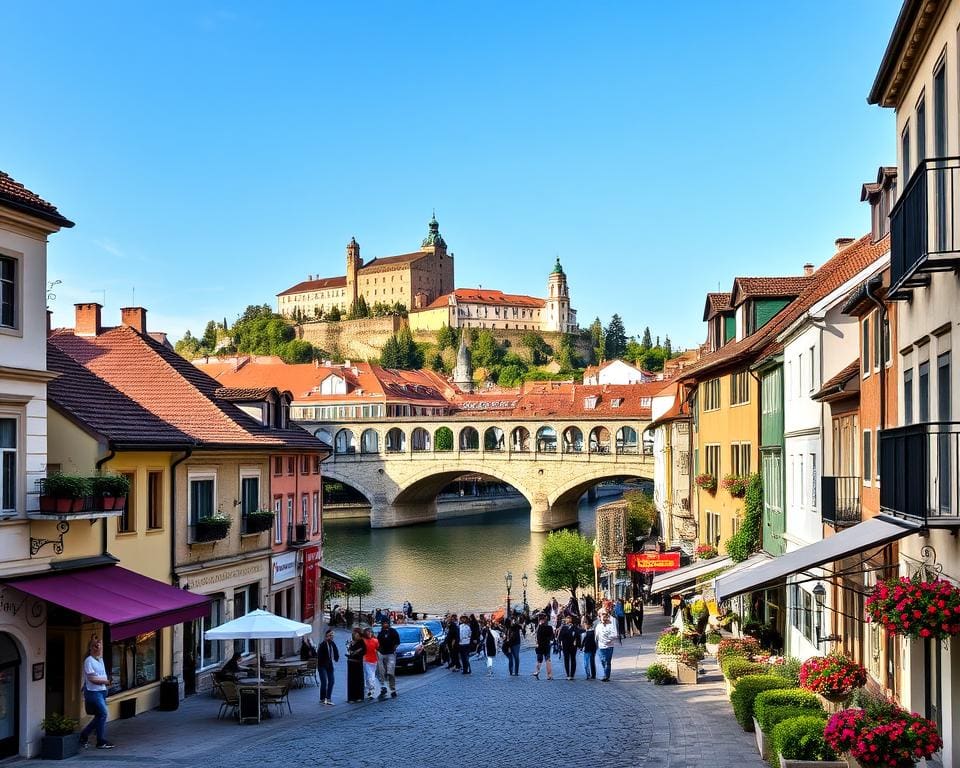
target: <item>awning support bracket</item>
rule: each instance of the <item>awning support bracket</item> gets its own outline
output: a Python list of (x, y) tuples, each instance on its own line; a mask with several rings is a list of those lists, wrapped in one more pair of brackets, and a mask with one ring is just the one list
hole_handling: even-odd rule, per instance
[(53, 545), (54, 553), (58, 555), (62, 554), (64, 550), (64, 536), (70, 531), (70, 523), (67, 521), (61, 521), (57, 523), (56, 528), (60, 535), (55, 539), (44, 539), (31, 537), (30, 542), (30, 557), (36, 556), (40, 549), (49, 544)]

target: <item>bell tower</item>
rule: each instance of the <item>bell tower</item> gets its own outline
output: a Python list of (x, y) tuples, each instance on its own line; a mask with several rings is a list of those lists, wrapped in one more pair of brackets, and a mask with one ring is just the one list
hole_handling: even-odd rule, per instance
[(548, 295), (546, 301), (546, 317), (543, 329), (547, 331), (567, 333), (570, 326), (570, 306), (567, 279), (557, 256), (555, 265), (548, 278)]

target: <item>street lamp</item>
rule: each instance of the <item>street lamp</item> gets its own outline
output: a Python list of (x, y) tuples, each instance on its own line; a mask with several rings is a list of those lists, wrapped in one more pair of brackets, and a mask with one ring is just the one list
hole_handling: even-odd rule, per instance
[(817, 607), (816, 640), (816, 644), (818, 648), (822, 642), (837, 642), (841, 639), (839, 635), (833, 634), (825, 636), (821, 636), (826, 590), (821, 581), (817, 583), (813, 590), (813, 594)]
[(528, 577), (525, 571), (522, 576), (523, 594), (523, 611), (525, 616), (528, 612), (527, 597), (527, 593)]
[(507, 592), (507, 605), (506, 614), (505, 618), (509, 618), (510, 614), (510, 597), (512, 585), (512, 572), (507, 571), (505, 575), (505, 581)]

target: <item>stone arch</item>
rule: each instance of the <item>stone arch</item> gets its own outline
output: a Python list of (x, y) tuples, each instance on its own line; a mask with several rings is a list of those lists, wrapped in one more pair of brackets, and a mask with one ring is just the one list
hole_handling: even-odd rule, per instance
[(555, 453), (557, 450), (557, 433), (555, 428), (549, 425), (545, 425), (538, 428), (536, 435), (536, 453)]
[(526, 453), (530, 452), (530, 432), (526, 427), (518, 426), (513, 429), (511, 433), (511, 451), (518, 453)]
[(601, 425), (593, 428), (590, 433), (588, 448), (589, 453), (594, 454), (606, 454), (610, 453), (610, 432), (606, 427)]
[(641, 472), (625, 470), (624, 465), (610, 464), (604, 463), (588, 468), (562, 483), (558, 484), (548, 496), (548, 500), (551, 507), (558, 506), (577, 505), (581, 497), (592, 487), (601, 482), (618, 480), (628, 478), (652, 481), (652, 466), (649, 475)]
[(532, 507), (534, 503), (534, 498), (528, 489), (510, 471), (505, 471), (507, 464), (503, 461), (501, 466), (490, 467), (479, 461), (475, 463), (462, 461), (457, 463), (457, 469), (444, 469), (428, 468), (406, 479), (394, 499), (394, 504), (428, 504), (435, 500), (441, 490), (459, 477), (470, 474), (479, 474), (492, 477), (516, 489)]
[(343, 471), (335, 464), (328, 461), (323, 464), (322, 474), (323, 480), (327, 479), (338, 482), (355, 490), (364, 497), (371, 506), (375, 496), (374, 492), (361, 482), (358, 482), (358, 478), (350, 463), (342, 465)]
[(364, 454), (372, 454), (379, 453), (379, 434), (374, 428), (369, 428), (364, 430), (361, 435), (360, 448), (360, 452)]
[(619, 427), (616, 433), (616, 453), (619, 455), (634, 455), (639, 453), (639, 441), (637, 429), (627, 425)]
[(329, 430), (322, 427), (315, 430), (313, 434), (317, 438), (328, 445), (333, 447), (333, 437)]
[(460, 431), (458, 441), (459, 451), (478, 451), (480, 447), (479, 436), (477, 429), (471, 426), (467, 426)]
[(579, 427), (575, 426), (569, 426), (563, 430), (562, 449), (563, 453), (583, 453), (583, 434)]
[(385, 449), (387, 453), (400, 453), (406, 451), (406, 433), (398, 427), (394, 427), (387, 431), (385, 442)]
[(491, 426), (486, 429), (484, 433), (484, 451), (500, 451), (504, 450), (505, 444), (505, 438), (503, 430), (499, 427), (495, 426)]
[(441, 426), (434, 431), (433, 442), (435, 452), (441, 452), (452, 451), (454, 447), (454, 438), (452, 430), (446, 426)]
[(416, 427), (411, 434), (411, 450), (414, 452), (429, 452), (432, 447), (432, 441), (430, 433), (425, 429), (421, 427)]
[(356, 453), (356, 445), (354, 432), (349, 429), (343, 428), (336, 433), (334, 451), (337, 454), (349, 454)]

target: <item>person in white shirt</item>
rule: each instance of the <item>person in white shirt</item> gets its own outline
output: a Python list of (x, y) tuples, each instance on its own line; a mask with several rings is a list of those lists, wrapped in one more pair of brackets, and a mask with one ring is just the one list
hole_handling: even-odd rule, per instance
[(602, 681), (606, 682), (610, 680), (613, 644), (618, 638), (617, 629), (606, 610), (602, 610), (599, 614), (599, 619), (595, 629), (595, 635), (597, 651), (603, 672)]
[(471, 673), (470, 660), (471, 650), (472, 652), (471, 643), (472, 633), (468, 616), (464, 614), (460, 617), (459, 636), (459, 649), (460, 661), (463, 675), (467, 675)]
[(87, 749), (89, 734), (96, 729), (97, 749), (112, 749), (114, 745), (106, 740), (105, 733), (108, 712), (106, 704), (107, 687), (111, 685), (111, 677), (106, 674), (103, 659), (103, 647), (101, 639), (96, 634), (91, 637), (88, 648), (88, 654), (83, 661), (82, 693), (87, 711), (94, 714), (94, 718), (85, 726), (80, 735), (80, 746)]

